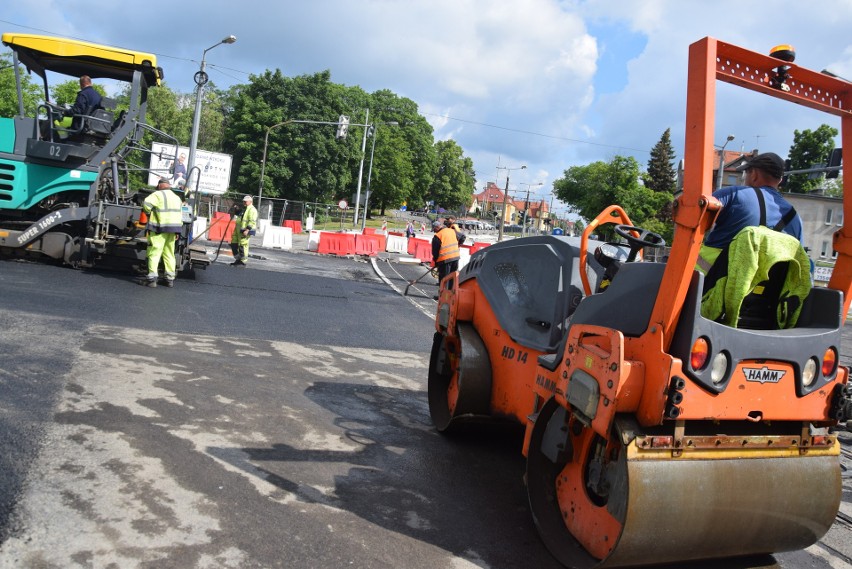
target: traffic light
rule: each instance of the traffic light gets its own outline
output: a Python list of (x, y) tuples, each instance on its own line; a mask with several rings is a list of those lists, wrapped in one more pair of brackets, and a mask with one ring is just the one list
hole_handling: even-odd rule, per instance
[[(831, 153), (829, 159), (827, 166), (830, 167), (837, 167), (841, 166), (842, 162), (842, 148), (834, 148)], [(835, 169), (827, 171), (825, 177), (828, 179), (838, 178), (840, 169)]]
[(336, 137), (339, 140), (345, 139), (347, 135), (348, 131), (349, 123), (349, 117), (344, 115), (340, 115), (339, 118), (338, 127)]

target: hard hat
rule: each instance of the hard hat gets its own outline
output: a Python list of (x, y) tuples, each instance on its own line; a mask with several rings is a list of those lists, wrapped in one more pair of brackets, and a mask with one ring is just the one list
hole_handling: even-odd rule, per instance
[(253, 200), (252, 196), (248, 195), (246, 195), (243, 197), (243, 201), (249, 201), (249, 202), (253, 201)]

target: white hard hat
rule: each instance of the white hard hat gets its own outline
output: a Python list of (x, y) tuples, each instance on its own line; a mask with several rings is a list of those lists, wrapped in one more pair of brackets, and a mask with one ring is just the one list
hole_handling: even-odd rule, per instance
[(243, 201), (253, 201), (253, 200), (252, 196), (248, 195), (246, 195), (243, 197)]

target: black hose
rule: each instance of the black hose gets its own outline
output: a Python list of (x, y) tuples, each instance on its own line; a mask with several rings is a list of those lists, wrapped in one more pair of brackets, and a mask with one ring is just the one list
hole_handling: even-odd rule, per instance
[(227, 234), (227, 230), (233, 220), (233, 216), (231, 216), (226, 227), (219, 244), (218, 243), (216, 254), (211, 263), (215, 263), (220, 253), (221, 249), (221, 245), (222, 245)]

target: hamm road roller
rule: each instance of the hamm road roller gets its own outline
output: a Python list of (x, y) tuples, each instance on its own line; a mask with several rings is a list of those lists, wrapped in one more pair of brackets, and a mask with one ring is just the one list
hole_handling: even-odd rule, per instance
[[(852, 151), (852, 86), (845, 81), (706, 37), (690, 46), (683, 188), (673, 205), (674, 237), (667, 263), (643, 262), (639, 251), (663, 244), (661, 237), (633, 226), (625, 210), (612, 205), (590, 222), (580, 238), (541, 236), (504, 241), (477, 252), (462, 270), (442, 280), (428, 378), (429, 411), (438, 430), (448, 434), (466, 421), (512, 420), (525, 426), (526, 481), (531, 512), (542, 541), (563, 565), (578, 568), (634, 566), (797, 550), (817, 542), (833, 523), (841, 498), (840, 444), (830, 428), (845, 419), (852, 391), (838, 357), (852, 282), (852, 243), (844, 226), (833, 237), (838, 259), (828, 286), (806, 288), (794, 326), (779, 328), (777, 316), (789, 299), (770, 295), (770, 281), (791, 268), (774, 271), (747, 295), (766, 295), (736, 321), (724, 323), (701, 315), (705, 276), (694, 269), (702, 240), (722, 206), (712, 195), (715, 94), (718, 81), (841, 117), (843, 158)], [(625, 240), (614, 244), (591, 241), (589, 235), (607, 223)], [(844, 199), (844, 218), (852, 219), (851, 197)]]

